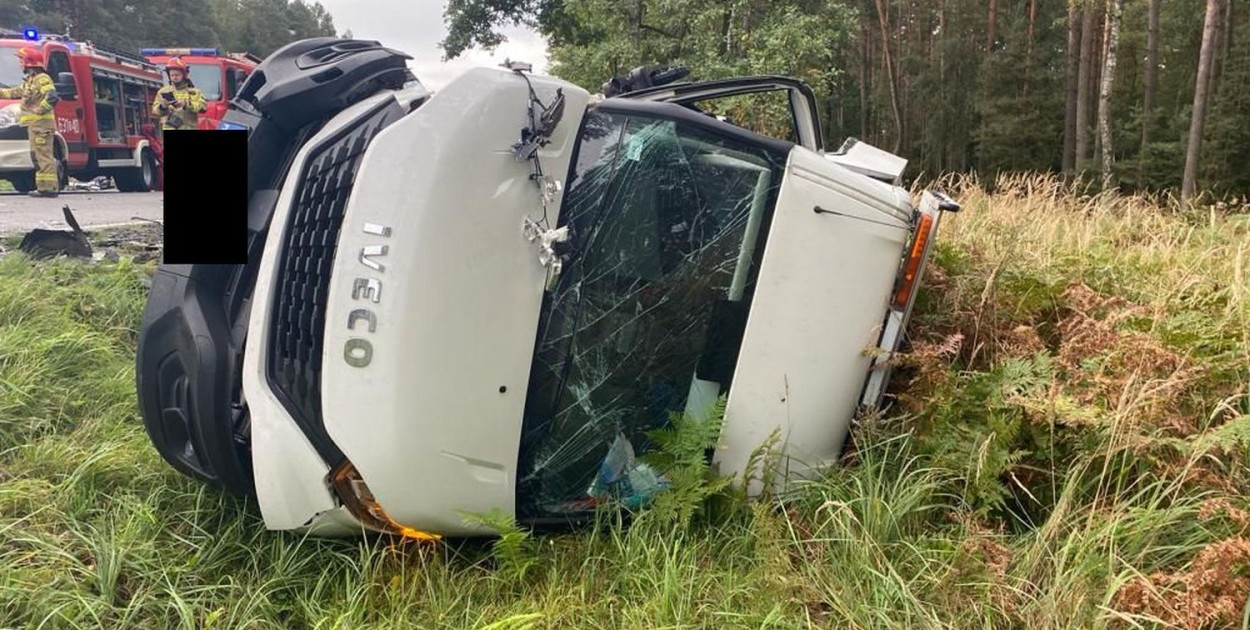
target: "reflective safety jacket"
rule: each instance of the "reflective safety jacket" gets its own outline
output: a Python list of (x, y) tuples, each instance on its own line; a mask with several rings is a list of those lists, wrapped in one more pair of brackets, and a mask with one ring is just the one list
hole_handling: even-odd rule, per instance
[(55, 126), (53, 107), (59, 99), (53, 81), (45, 72), (29, 72), (20, 87), (0, 88), (0, 98), (11, 99), (21, 99), (19, 124), (32, 128), (54, 130)]
[(162, 129), (196, 129), (198, 124), (198, 116), (207, 110), (207, 103), (201, 91), (196, 88), (187, 80), (177, 86), (171, 85), (165, 85), (158, 92), (152, 107), (152, 113), (161, 117)]

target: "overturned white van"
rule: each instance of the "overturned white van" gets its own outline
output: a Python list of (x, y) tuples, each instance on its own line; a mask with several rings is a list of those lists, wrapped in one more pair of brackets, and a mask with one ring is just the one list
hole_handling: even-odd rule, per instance
[[(646, 432), (667, 425), (673, 412), (701, 414), (727, 396), (722, 435), (712, 457), (722, 474), (740, 473), (752, 453), (779, 427), (788, 470), (796, 477), (837, 460), (857, 409), (879, 404), (887, 376), (884, 359), (897, 348), (942, 211), (958, 207), (940, 194), (925, 192), (916, 203), (897, 183), (904, 161), (856, 142), (825, 152), (814, 97), (804, 84), (781, 76), (636, 86), (604, 99), (566, 82), (511, 68), (470, 70), (435, 94), (423, 89), (403, 67), (406, 56), (371, 42), (316, 38), (274, 52), (247, 81), (222, 125), (249, 130), (252, 261), (247, 266), (161, 266), (153, 285), (138, 349), (138, 392), (149, 435), (166, 460), (183, 472), (257, 498), (267, 527), (337, 535), (367, 529), (411, 535), (489, 535), (463, 515), (499, 509), (529, 524), (578, 520), (594, 508), (595, 484), (605, 459), (649, 449)], [(794, 139), (767, 138), (702, 112), (701, 103), (775, 89), (790, 97)]]

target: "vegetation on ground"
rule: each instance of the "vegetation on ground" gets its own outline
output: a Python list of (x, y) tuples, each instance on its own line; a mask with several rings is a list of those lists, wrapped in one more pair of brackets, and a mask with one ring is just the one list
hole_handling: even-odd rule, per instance
[[(497, 542), (408, 543), (388, 538), (321, 540), (265, 531), (256, 508), (182, 477), (159, 459), (143, 432), (133, 397), (133, 351), (150, 267), (133, 263), (34, 263), (14, 253), (0, 258), (0, 628), (1138, 628), (1250, 628), (1250, 282), (1250, 215), (1221, 208), (1186, 209), (1140, 196), (1080, 196), (1069, 186), (1045, 177), (1002, 177), (990, 187), (970, 178), (944, 182), (965, 209), (947, 216), (912, 326), (911, 350), (896, 367), (897, 404), (884, 415), (862, 418), (848, 465), (785, 493), (748, 501), (712, 478), (701, 462), (697, 426), (665, 434), (657, 465), (677, 466), (671, 498), (635, 516), (628, 527), (606, 512), (596, 526), (569, 533), (535, 535), (487, 514), (506, 535)], [(770, 457), (762, 456), (757, 474), (768, 474)]]

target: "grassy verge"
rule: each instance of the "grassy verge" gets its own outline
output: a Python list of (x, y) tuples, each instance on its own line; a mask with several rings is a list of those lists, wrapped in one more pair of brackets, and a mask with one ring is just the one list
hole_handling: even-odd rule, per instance
[(913, 350), (898, 368), (899, 405), (886, 417), (863, 419), (851, 465), (788, 496), (749, 503), (692, 480), (678, 503), (644, 514), (628, 530), (612, 525), (537, 539), (515, 531), (496, 547), (474, 544), (423, 546), (384, 540), (323, 541), (264, 531), (256, 510), (180, 477), (161, 462), (148, 444), (134, 408), (132, 354), (143, 295), (143, 268), (132, 264), (31, 263), (15, 255), (0, 259), (0, 628), (1014, 628), (1245, 627), (1250, 586), (1250, 406), (1245, 389), (1250, 378), (1250, 221), (1243, 217), (1173, 211), (1142, 199), (1081, 199), (1051, 180), (1003, 180), (990, 195), (974, 182), (951, 182), (966, 211), (944, 223), (940, 250), (914, 322)]

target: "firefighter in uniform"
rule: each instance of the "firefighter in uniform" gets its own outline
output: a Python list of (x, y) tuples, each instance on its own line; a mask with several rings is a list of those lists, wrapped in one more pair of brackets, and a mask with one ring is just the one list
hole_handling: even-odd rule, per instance
[(54, 150), (55, 120), (53, 108), (59, 99), (52, 78), (44, 71), (44, 55), (38, 48), (27, 46), (16, 51), (26, 76), (21, 87), (0, 88), (0, 98), (21, 99), (19, 124), (26, 127), (37, 170), (35, 176), (36, 190), (31, 192), (32, 196), (56, 197), (60, 188)]
[(206, 111), (207, 104), (202, 92), (193, 86), (188, 76), (186, 64), (179, 58), (175, 57), (168, 62), (165, 69), (170, 82), (158, 91), (152, 109), (153, 114), (160, 116), (163, 130), (197, 129), (199, 114)]

